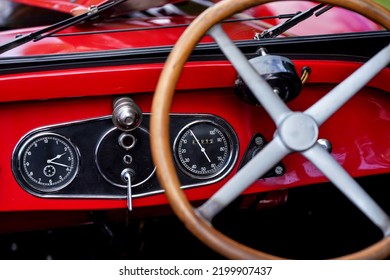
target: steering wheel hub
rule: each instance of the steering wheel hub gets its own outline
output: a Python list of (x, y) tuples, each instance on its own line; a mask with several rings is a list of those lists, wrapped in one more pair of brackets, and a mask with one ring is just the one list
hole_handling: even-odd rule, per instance
[(314, 119), (310, 116), (299, 112), (295, 112), (286, 117), (286, 118), (279, 126), (278, 130), (278, 134), (285, 145), (290, 149), (294, 151), (303, 151), (308, 149), (313, 146), (316, 142), (318, 137), (318, 127)]

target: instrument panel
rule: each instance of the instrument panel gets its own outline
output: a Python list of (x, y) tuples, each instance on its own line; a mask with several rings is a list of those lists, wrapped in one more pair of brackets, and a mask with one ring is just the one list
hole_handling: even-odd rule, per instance
[[(127, 197), (127, 184), (122, 175), (125, 171), (132, 174), (132, 197), (139, 197), (162, 192), (156, 177), (156, 169), (153, 163), (150, 149), (149, 114), (144, 114), (142, 122), (139, 127), (131, 131), (122, 131), (115, 127), (110, 116), (38, 128), (28, 133), (19, 141), (14, 150), (12, 160), (12, 168), (14, 176), (22, 188), (35, 196), (51, 198), (111, 198), (123, 199)], [(198, 114), (188, 115), (172, 114), (170, 129), (172, 153), (176, 164), (176, 170), (183, 188), (205, 185), (216, 182), (227, 176), (237, 162), (239, 145), (237, 135), (231, 126), (224, 120), (218, 116), (206, 114)]]

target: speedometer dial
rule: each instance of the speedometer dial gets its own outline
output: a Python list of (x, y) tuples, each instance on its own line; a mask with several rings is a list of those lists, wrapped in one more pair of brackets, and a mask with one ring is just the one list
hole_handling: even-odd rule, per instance
[(191, 123), (181, 130), (174, 144), (175, 158), (179, 167), (183, 172), (191, 177), (201, 179), (207, 179), (215, 177), (220, 174), (230, 165), (233, 158), (233, 145), (231, 132), (218, 124), (207, 120), (202, 120)]

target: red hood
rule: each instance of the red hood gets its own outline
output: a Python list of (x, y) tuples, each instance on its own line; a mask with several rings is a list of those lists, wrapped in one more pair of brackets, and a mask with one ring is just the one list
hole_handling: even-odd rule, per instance
[[(127, 19), (119, 17), (108, 21), (97, 21), (71, 27), (50, 38), (26, 44), (0, 55), (1, 57), (10, 56), (42, 55), (47, 54), (81, 52), (106, 51), (110, 50), (164, 46), (170, 46), (174, 44), (185, 29), (184, 25), (191, 23), (194, 16), (181, 16), (136, 18)], [(378, 30), (379, 26), (357, 14), (335, 7), (325, 14), (321, 16), (319, 21), (315, 18), (310, 18), (289, 30), (289, 34), (294, 35), (326, 34), (361, 31)], [(246, 13), (254, 17), (280, 14), (299, 10), (303, 11), (311, 7), (316, 3), (307, 3), (296, 1), (289, 1), (277, 3), (271, 3), (266, 6), (253, 8)], [(250, 23), (235, 23), (227, 24), (228, 33), (232, 40), (252, 39), (256, 33), (262, 33), (264, 29), (279, 23), (280, 21), (271, 20), (266, 22), (259, 22), (257, 26)], [(13, 0), (20, 2), (34, 4), (43, 7), (69, 12), (73, 9), (94, 3), (98, 5), (101, 0)], [(12, 41), (17, 35), (30, 33), (42, 27), (35, 27), (22, 30), (18, 29), (0, 32), (0, 45)], [(125, 8), (134, 4), (150, 5), (161, 5), (167, 2), (176, 2), (184, 0), (127, 0)], [(169, 29), (156, 28), (163, 26), (173, 26)], [(206, 35), (204, 41), (211, 40)], [(71, 33), (75, 36), (65, 36)], [(123, 30), (120, 32), (113, 32), (116, 30)]]
[[(33, 6), (44, 8), (65, 13), (70, 13), (72, 9), (79, 8), (87, 8), (93, 5), (97, 5), (107, 1), (108, 0), (13, 0), (11, 1)], [(142, 10), (163, 5), (167, 3), (178, 2), (177, 0), (128, 0), (127, 5), (131, 6), (133, 10)]]

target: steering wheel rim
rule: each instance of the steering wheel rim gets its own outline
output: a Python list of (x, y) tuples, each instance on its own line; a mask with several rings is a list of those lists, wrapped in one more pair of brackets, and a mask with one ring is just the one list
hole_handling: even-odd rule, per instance
[[(176, 85), (184, 65), (193, 49), (201, 38), (213, 27), (224, 19), (253, 6), (275, 1), (276, 0), (225, 0), (208, 9), (195, 19), (191, 25), (187, 28), (176, 44), (167, 60), (159, 80), (153, 100), (151, 119), (151, 146), (153, 159), (157, 167), (157, 175), (174, 212), (189, 230), (200, 240), (214, 250), (224, 256), (231, 259), (281, 259), (276, 256), (250, 248), (228, 237), (217, 230), (192, 207), (181, 188), (175, 169), (169, 141), (169, 114)], [(318, 2), (340, 6), (355, 11), (380, 24), (390, 31), (390, 12), (381, 6), (369, 0), (353, 0), (349, 1), (335, 0), (322, 0)], [(338, 259), (378, 259), (387, 257), (390, 253), (390, 235), (372, 245), (355, 253), (339, 257)]]

